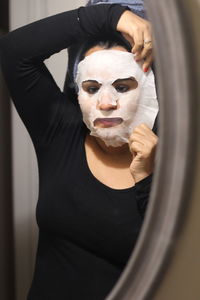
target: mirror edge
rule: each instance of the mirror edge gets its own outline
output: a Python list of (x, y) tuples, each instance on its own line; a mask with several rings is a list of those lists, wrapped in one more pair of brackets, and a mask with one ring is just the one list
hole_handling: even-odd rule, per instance
[[(192, 192), (192, 186), (188, 187), (186, 184), (188, 176), (190, 182), (195, 179), (190, 160), (191, 155), (195, 156), (197, 151), (195, 145), (195, 132), (194, 128), (195, 120), (191, 116), (191, 112), (194, 112), (194, 106), (198, 87), (191, 81), (192, 67), (195, 68), (195, 58), (193, 58), (193, 63), (189, 65), (189, 60), (191, 60), (191, 51), (188, 45), (188, 37), (190, 40), (190, 47), (194, 40), (194, 31), (195, 27), (192, 23), (196, 21), (190, 17), (190, 26), (185, 22), (185, 18), (196, 4), (195, 1), (188, 3), (172, 0), (166, 1), (146, 0), (145, 2), (150, 20), (152, 24), (155, 35), (156, 66), (158, 80), (158, 92), (160, 103), (160, 110), (159, 133), (160, 138), (157, 154), (157, 160), (149, 206), (138, 242), (120, 279), (106, 300), (127, 300), (134, 299), (141, 300), (150, 299), (168, 267), (173, 251), (187, 215), (187, 210)], [(194, 89), (192, 95), (189, 92), (192, 85)], [(192, 142), (193, 148), (189, 147)], [(197, 55), (198, 51), (192, 54)], [(159, 45), (163, 45), (160, 50)]]

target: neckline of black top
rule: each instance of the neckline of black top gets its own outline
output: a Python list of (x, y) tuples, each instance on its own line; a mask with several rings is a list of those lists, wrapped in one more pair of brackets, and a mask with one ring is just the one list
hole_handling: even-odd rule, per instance
[(81, 143), (81, 148), (83, 149), (82, 154), (83, 152), (83, 161), (84, 167), (90, 179), (101, 188), (103, 188), (105, 190), (116, 193), (122, 193), (133, 192), (135, 189), (135, 185), (131, 187), (123, 189), (115, 189), (108, 186), (100, 181), (94, 176), (89, 167), (88, 164), (86, 155), (85, 144), (86, 134), (87, 136), (88, 131), (86, 130), (83, 136)]

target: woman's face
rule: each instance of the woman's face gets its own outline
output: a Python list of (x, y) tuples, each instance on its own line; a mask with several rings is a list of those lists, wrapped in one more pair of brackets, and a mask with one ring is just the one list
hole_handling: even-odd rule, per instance
[(83, 116), (83, 120), (93, 136), (97, 136), (103, 140), (107, 146), (111, 146), (118, 147), (127, 142), (134, 126), (134, 117), (137, 110), (140, 93), (140, 88), (138, 84), (138, 81), (143, 73), (140, 67), (135, 61), (132, 53), (130, 53), (124, 48), (120, 46), (105, 50), (99, 46), (97, 46), (90, 49), (86, 52), (85, 59), (79, 63), (77, 76), (76, 80), (79, 88), (78, 99)]
[[(82, 87), (84, 91), (88, 94), (88, 101), (81, 102), (81, 108), (85, 111), (84, 107), (88, 112), (90, 109), (90, 105), (91, 107), (95, 98), (96, 102), (96, 109), (102, 112), (110, 112), (110, 116), (112, 111), (116, 111), (120, 109), (120, 99), (121, 95), (137, 88), (138, 84), (135, 78), (124, 78), (122, 79), (118, 78), (109, 86), (113, 89), (109, 91), (103, 90), (103, 84), (97, 81), (93, 81), (91, 77), (91, 80), (87, 80), (82, 82)], [(95, 119), (93, 123), (95, 127), (100, 128), (108, 128), (117, 126), (123, 122), (122, 118), (110, 118), (101, 118)], [(86, 52), (85, 57), (86, 57), (99, 50), (103, 50), (101, 46), (97, 46), (90, 49)], [(116, 50), (120, 51), (129, 52), (121, 46), (111, 47), (110, 50)], [(98, 93), (101, 88), (103, 93), (100, 93), (98, 97), (91, 96)]]

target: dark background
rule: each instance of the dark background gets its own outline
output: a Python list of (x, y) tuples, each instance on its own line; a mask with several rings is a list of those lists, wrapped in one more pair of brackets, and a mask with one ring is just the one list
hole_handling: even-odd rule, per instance
[[(15, 300), (14, 291), (14, 247), (13, 238), (12, 203), (11, 159), (11, 111), (9, 98), (7, 90), (0, 71), (0, 299), (5, 300)], [(0, 5), (0, 36), (8, 32), (9, 28), (9, 4), (7, 0), (1, 0)]]

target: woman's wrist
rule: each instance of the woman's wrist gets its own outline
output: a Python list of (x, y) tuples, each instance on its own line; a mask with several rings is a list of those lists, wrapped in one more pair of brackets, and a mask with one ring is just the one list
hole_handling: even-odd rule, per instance
[(144, 172), (145, 173), (132, 174), (133, 178), (135, 182), (136, 183), (137, 183), (141, 181), (147, 177), (151, 175), (151, 174)]

